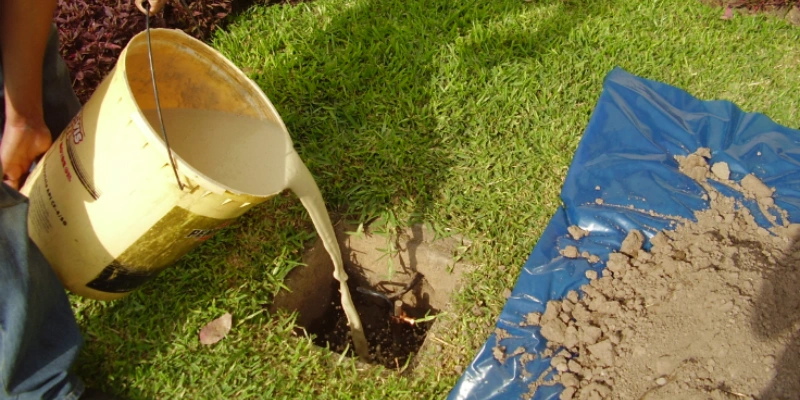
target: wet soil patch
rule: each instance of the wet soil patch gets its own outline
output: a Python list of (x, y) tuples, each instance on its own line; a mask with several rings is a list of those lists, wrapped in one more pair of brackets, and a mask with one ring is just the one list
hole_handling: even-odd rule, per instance
[[(348, 287), (363, 324), (373, 363), (403, 372), (411, 368), (411, 361), (419, 352), (425, 342), (427, 332), (436, 322), (436, 316), (449, 308), (450, 297), (459, 286), (460, 278), (467, 266), (463, 259), (468, 243), (460, 237), (440, 238), (420, 224), (388, 235), (363, 229), (357, 235), (358, 227), (340, 224), (336, 229), (345, 267), (349, 277)], [(305, 266), (297, 268), (286, 278), (285, 283), (289, 290), (277, 294), (274, 307), (298, 312), (298, 329), (309, 334), (316, 345), (355, 358), (346, 318), (339, 302), (339, 283), (332, 278), (332, 264), (321, 243), (316, 243), (304, 256)]]

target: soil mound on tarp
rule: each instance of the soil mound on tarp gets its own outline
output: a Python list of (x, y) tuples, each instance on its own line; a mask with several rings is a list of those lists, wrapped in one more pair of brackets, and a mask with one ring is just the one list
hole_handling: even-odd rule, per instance
[[(529, 313), (524, 324), (540, 326), (542, 335), (548, 340), (548, 350), (540, 356), (550, 357), (550, 367), (530, 388), (532, 394), (541, 385), (564, 385), (560, 399), (800, 399), (800, 252), (796, 243), (800, 237), (800, 225), (788, 223), (786, 213), (776, 207), (772, 197), (773, 191), (752, 174), (737, 182), (730, 180), (730, 171), (723, 162), (708, 166), (709, 152), (704, 148), (687, 157), (677, 157), (683, 173), (697, 181), (706, 191), (711, 207), (695, 213), (696, 222), (676, 218), (675, 230), (661, 231), (650, 240), (651, 248), (647, 251), (642, 248), (645, 237), (640, 231), (630, 231), (619, 251), (612, 253), (601, 275), (591, 270), (586, 273), (591, 282), (560, 301), (548, 301), (545, 313)], [(740, 202), (717, 191), (711, 181), (738, 192), (773, 225), (769, 230), (759, 226), (754, 215)]]

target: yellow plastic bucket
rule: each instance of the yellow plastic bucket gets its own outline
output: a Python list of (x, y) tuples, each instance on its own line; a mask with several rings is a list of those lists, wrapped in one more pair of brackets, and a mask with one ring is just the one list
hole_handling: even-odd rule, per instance
[[(279, 127), (279, 132), (273, 134), (266, 149), (247, 149), (247, 145), (229, 146), (241, 142), (242, 131), (215, 126), (215, 134), (195, 144), (178, 130), (166, 129), (170, 142), (185, 143), (182, 147), (173, 145), (178, 176), (184, 188), (179, 186), (158, 124), (151, 124), (147, 117), (155, 108), (145, 32), (135, 36), (124, 49), (115, 67), (35, 168), (21, 191), (30, 198), (29, 228), (31, 237), (69, 290), (85, 297), (108, 300), (125, 296), (211, 236), (216, 231), (258, 204), (287, 188), (290, 171), (284, 171), (282, 165), (252, 157), (259, 152), (270, 160), (295, 153), (289, 134), (274, 107), (258, 86), (222, 55), (207, 45), (177, 30), (153, 29), (151, 33), (156, 80), (162, 109), (202, 110), (209, 113), (222, 112), (271, 123)], [(255, 169), (268, 176), (254, 186), (243, 185), (240, 179), (227, 179), (247, 169)], [(211, 151), (220, 145), (250, 153), (232, 151), (224, 157)], [(235, 172), (221, 178), (210, 166), (216, 165)], [(190, 160), (198, 160), (206, 154), (215, 154), (200, 167)]]

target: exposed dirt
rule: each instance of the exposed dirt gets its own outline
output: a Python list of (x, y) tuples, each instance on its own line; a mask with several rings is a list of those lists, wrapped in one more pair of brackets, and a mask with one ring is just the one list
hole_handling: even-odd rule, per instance
[[(428, 329), (436, 322), (435, 316), (449, 308), (450, 295), (458, 288), (459, 280), (467, 265), (461, 258), (468, 245), (459, 237), (435, 238), (432, 232), (420, 225), (402, 231), (396, 234), (391, 244), (387, 242), (387, 236), (365, 232), (354, 234), (356, 227), (339, 225), (336, 230), (349, 278), (348, 283), (352, 297), (364, 325), (374, 363), (403, 371), (410, 357), (417, 353), (425, 340)], [(298, 324), (314, 337), (314, 343), (321, 347), (328, 347), (333, 351), (353, 356), (353, 350), (346, 319), (337, 298), (338, 283), (332, 279), (332, 264), (322, 244), (318, 243), (303, 256), (306, 267), (296, 268), (284, 281), (290, 291), (281, 291), (276, 297), (273, 309), (281, 308), (298, 312)], [(392, 244), (397, 251), (392, 253), (386, 251)]]
[[(531, 385), (531, 395), (539, 385), (563, 385), (562, 399), (800, 399), (800, 252), (796, 243), (800, 235), (800, 225), (786, 222), (784, 211), (777, 209), (772, 198), (773, 190), (750, 174), (738, 183), (729, 181), (729, 166), (720, 163), (710, 167), (705, 160), (711, 155), (705, 150), (686, 157), (677, 157), (683, 172), (697, 181), (706, 189), (711, 208), (695, 213), (696, 221), (681, 220), (674, 230), (660, 232), (650, 240), (652, 247), (648, 252), (643, 249), (644, 235), (638, 231), (630, 231), (619, 251), (611, 254), (601, 278), (595, 270), (586, 272), (590, 282), (560, 301), (547, 302), (546, 312), (529, 314), (523, 324), (540, 326), (542, 335), (548, 340), (548, 350), (541, 356), (550, 357), (551, 369)], [(749, 210), (734, 199), (724, 196), (710, 185), (711, 179), (743, 193), (748, 201), (754, 201), (774, 225), (770, 230), (760, 227)]]
[(794, 0), (700, 0), (701, 2), (715, 6), (722, 7), (721, 16), (722, 19), (733, 19), (737, 13), (748, 14), (762, 13), (781, 18), (794, 25), (800, 26), (800, 1)]

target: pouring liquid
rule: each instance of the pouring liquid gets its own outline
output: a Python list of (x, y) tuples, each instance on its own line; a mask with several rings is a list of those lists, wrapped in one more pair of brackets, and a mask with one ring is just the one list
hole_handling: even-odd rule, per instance
[[(310, 172), (292, 146), (287, 135), (279, 125), (271, 122), (219, 111), (190, 109), (163, 109), (162, 114), (172, 151), (198, 172), (237, 192), (243, 192), (259, 196), (275, 195), (288, 187), (297, 195), (310, 216), (314, 226), (333, 262), (335, 279), (340, 283), (341, 303), (347, 317), (356, 353), (363, 359), (369, 359), (368, 346), (360, 319), (351, 297), (346, 281), (348, 277), (344, 269), (341, 253), (322, 195)], [(148, 110), (143, 113), (156, 132), (160, 132), (160, 124), (156, 110)]]

